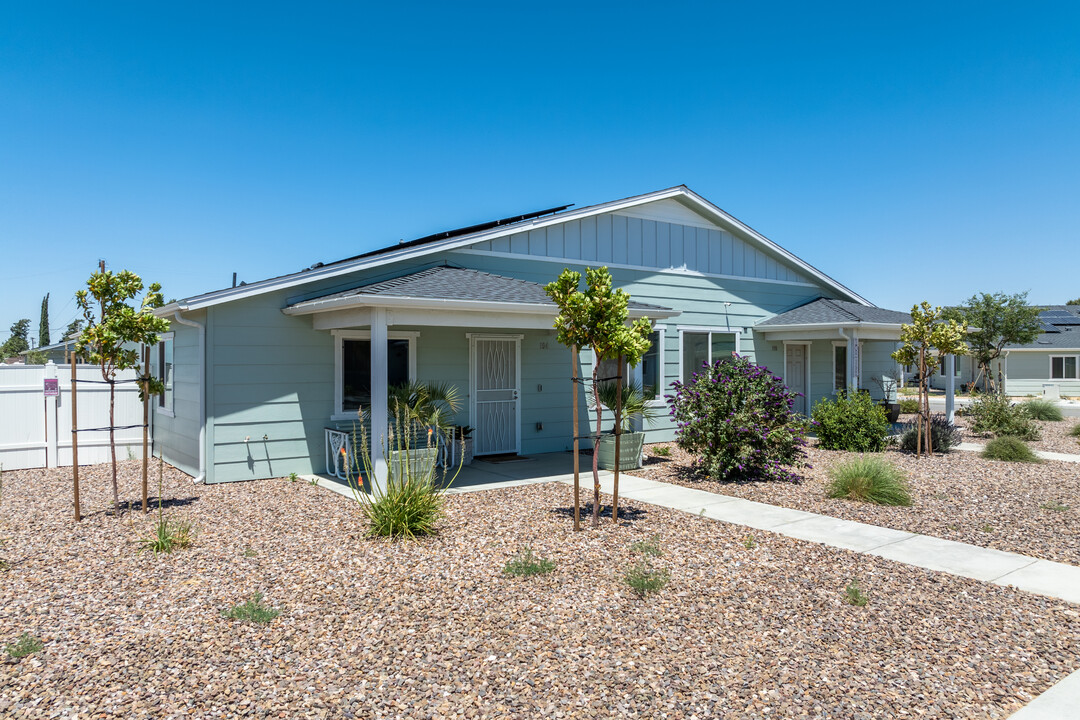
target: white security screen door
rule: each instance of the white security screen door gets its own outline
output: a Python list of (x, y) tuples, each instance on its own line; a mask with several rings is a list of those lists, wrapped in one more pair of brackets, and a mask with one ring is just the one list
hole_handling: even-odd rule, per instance
[(474, 427), (474, 454), (478, 455), (519, 452), (519, 398), (520, 394), (519, 379), (519, 336), (502, 337), (473, 335), (470, 339), (472, 347), (471, 380), (471, 421)]
[(806, 356), (806, 346), (801, 344), (788, 344), (785, 348), (785, 383), (792, 392), (800, 393), (801, 397), (796, 398), (793, 407), (794, 411), (804, 415), (808, 414), (806, 378), (807, 373)]

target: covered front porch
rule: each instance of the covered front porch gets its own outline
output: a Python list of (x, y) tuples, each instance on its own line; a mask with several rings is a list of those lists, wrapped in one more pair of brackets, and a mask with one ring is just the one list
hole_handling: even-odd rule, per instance
[[(377, 424), (371, 433), (369, 418), (391, 418), (391, 388), (405, 381), (434, 382), (457, 389), (460, 406), (450, 421), (470, 434), (474, 456), (514, 458), (566, 453), (572, 442), (570, 351), (558, 344), (553, 327), (556, 311), (539, 284), (466, 269), (441, 266), (397, 278), (291, 304), (284, 313), (310, 316), (314, 328), (334, 336), (335, 402), (327, 417), (323, 458), (313, 458), (312, 466), (341, 481), (345, 474), (339, 458), (341, 449), (352, 442), (352, 433), (367, 425), (367, 449), (373, 476), (382, 483), (388, 471), (387, 424)], [(639, 305), (631, 308), (631, 317), (673, 315), (664, 308)], [(498, 474), (516, 472), (511, 463), (500, 463)], [(497, 464), (485, 462), (471, 476)]]

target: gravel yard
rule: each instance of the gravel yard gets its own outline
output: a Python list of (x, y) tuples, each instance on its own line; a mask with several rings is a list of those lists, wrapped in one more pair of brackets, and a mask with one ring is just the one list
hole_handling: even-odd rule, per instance
[[(161, 558), (136, 553), (135, 539), (148, 535), (150, 523), (140, 515), (108, 517), (107, 467), (86, 471), (83, 523), (71, 522), (69, 470), (5, 472), (0, 553), (12, 566), (0, 576), (0, 639), (8, 643), (26, 630), (44, 639), (44, 651), (0, 666), (0, 716), (16, 718), (75, 717), (585, 718), (590, 717), (693, 718), (1003, 718), (1078, 666), (1079, 608), (1031, 595), (761, 532), (749, 543), (745, 528), (626, 501), (626, 523), (573, 534), (567, 486), (550, 484), (452, 496), (438, 535), (413, 544), (364, 540), (364, 525), (349, 500), (300, 482), (280, 480), (207, 487), (169, 469), (164, 493), (170, 516), (192, 520), (199, 530), (193, 547)], [(639, 601), (618, 579), (632, 558), (629, 543), (656, 535), (665, 553), (655, 561), (671, 571), (671, 584), (658, 596)], [(558, 563), (553, 574), (531, 579), (505, 578), (500, 571), (511, 553), (525, 543)], [(265, 627), (224, 620), (219, 611), (261, 590), (282, 615)], [(844, 587), (857, 577), (871, 600), (865, 608), (844, 603)], [(126, 496), (134, 496), (136, 464), (124, 468)]]
[[(809, 448), (810, 469), (804, 471), (802, 483), (725, 483), (703, 478), (690, 471), (692, 457), (672, 443), (647, 446), (645, 467), (630, 474), (752, 500), (902, 530), (1073, 564), (1080, 565), (1080, 464), (1048, 461), (1037, 464), (1007, 463), (982, 459), (977, 453), (956, 451), (920, 460), (892, 448), (883, 455), (906, 473), (912, 489), (912, 507), (887, 507), (840, 499), (828, 499), (823, 495), (830, 467), (853, 454)], [(655, 456), (655, 449), (666, 446), (671, 449), (668, 457)]]

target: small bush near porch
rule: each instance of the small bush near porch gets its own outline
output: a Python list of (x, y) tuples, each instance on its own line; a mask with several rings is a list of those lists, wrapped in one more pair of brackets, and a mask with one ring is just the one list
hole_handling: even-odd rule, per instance
[(841, 450), (853, 452), (881, 452), (886, 448), (889, 425), (884, 408), (874, 403), (868, 392), (842, 392), (834, 399), (823, 399), (814, 406), (812, 416), (815, 426), (819, 447), (829, 450)]
[(806, 428), (806, 422), (793, 411), (795, 394), (766, 369), (752, 364), (746, 357), (736, 357), (705, 365), (685, 383), (676, 381), (672, 385), (674, 393), (668, 396), (671, 414), (677, 424), (677, 441), (680, 447), (699, 456), (697, 468), (717, 480), (798, 480), (796, 469), (803, 464)]

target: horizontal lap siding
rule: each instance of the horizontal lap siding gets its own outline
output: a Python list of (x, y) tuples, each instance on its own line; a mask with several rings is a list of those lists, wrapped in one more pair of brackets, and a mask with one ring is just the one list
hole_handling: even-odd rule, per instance
[(284, 292), (272, 293), (214, 307), (208, 329), (212, 363), (208, 373), (211, 402), (209, 412), (213, 433), (211, 447), (212, 483), (283, 476), (292, 472), (307, 473), (323, 470), (323, 430), (332, 414), (334, 353), (331, 333), (313, 330), (311, 317), (288, 317), (280, 311), (288, 303)]
[[(172, 320), (171, 327), (173, 338), (174, 382), (173, 399), (173, 417), (162, 414), (155, 402), (153, 422), (154, 450), (160, 452), (165, 461), (195, 477), (199, 471), (199, 432), (200, 428), (199, 401), (200, 388), (199, 383), (201, 358), (198, 329)], [(199, 322), (205, 321), (205, 312), (190, 313), (186, 318)], [(151, 349), (152, 357), (156, 360), (157, 347)]]
[(1013, 396), (1032, 395), (1042, 396), (1044, 390), (1043, 385), (1048, 384), (1057, 385), (1060, 396), (1075, 397), (1080, 396), (1080, 380), (1071, 379), (1050, 379), (1050, 356), (1055, 355), (1080, 355), (1078, 351), (1048, 351), (1046, 352), (1013, 352), (1008, 355), (1006, 373), (1006, 392)]

